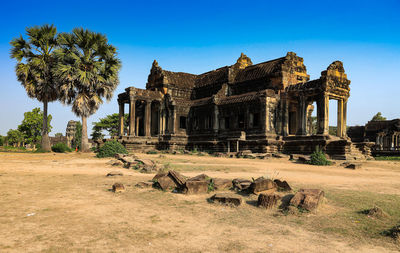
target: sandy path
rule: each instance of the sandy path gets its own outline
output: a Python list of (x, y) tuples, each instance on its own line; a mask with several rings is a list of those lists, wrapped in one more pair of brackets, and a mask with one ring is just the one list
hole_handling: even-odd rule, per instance
[[(14, 154), (0, 153), (0, 184), (3, 189), (0, 194), (0, 252), (155, 252), (344, 252), (395, 252), (396, 248), (386, 243), (382, 246), (366, 241), (357, 242), (348, 238), (313, 232), (296, 223), (288, 216), (274, 216), (265, 211), (250, 205), (244, 205), (235, 209), (210, 204), (205, 201), (211, 194), (195, 195), (191, 196), (161, 192), (153, 189), (139, 189), (132, 186), (140, 181), (150, 179), (152, 175), (141, 174), (131, 170), (113, 168), (104, 164), (110, 159), (98, 159), (89, 154)], [(204, 170), (208, 175), (227, 178), (244, 177), (248, 178), (269, 175), (277, 175), (286, 179), (296, 186), (313, 185), (330, 188), (362, 189), (399, 195), (400, 164), (384, 162), (372, 162), (364, 165), (364, 169), (354, 171), (344, 169), (340, 166), (322, 167), (315, 167), (278, 160), (256, 160), (167, 155), (165, 160), (174, 160), (178, 163), (194, 165), (231, 166), (240, 167), (244, 171), (222, 172)], [(127, 186), (127, 193), (115, 194), (108, 190), (114, 181), (120, 181)], [(125, 175), (120, 178), (106, 178), (104, 175), (111, 170), (121, 170)], [(188, 176), (199, 174), (200, 170), (183, 173)], [(141, 155), (155, 159), (156, 155)], [(329, 212), (329, 204), (323, 212)]]

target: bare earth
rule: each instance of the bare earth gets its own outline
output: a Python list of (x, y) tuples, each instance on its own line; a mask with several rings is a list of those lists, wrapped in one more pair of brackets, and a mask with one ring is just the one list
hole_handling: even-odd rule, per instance
[[(285, 179), (296, 189), (303, 187), (324, 189), (327, 201), (317, 214), (303, 214), (299, 216), (285, 215), (277, 211), (267, 211), (254, 206), (254, 197), (244, 198), (244, 203), (238, 208), (226, 207), (206, 202), (212, 194), (187, 195), (165, 192), (154, 189), (140, 189), (133, 186), (138, 182), (151, 179), (154, 174), (142, 174), (132, 170), (113, 167), (106, 164), (110, 159), (96, 159), (93, 154), (30, 154), (0, 153), (0, 252), (398, 252), (400, 248), (392, 239), (381, 235), (377, 232), (369, 232), (368, 226), (387, 228), (393, 227), (400, 217), (376, 221), (356, 213), (361, 208), (372, 207), (377, 203), (394, 210), (400, 210), (400, 162), (367, 161), (360, 170), (348, 170), (338, 165), (323, 167), (292, 163), (284, 159), (255, 160), (251, 159), (218, 158), (207, 156), (183, 155), (140, 155), (170, 166), (188, 176), (204, 173), (210, 176), (232, 179), (238, 177), (251, 179), (263, 176)], [(114, 182), (123, 182), (127, 188), (126, 192), (118, 194), (109, 191)], [(124, 177), (110, 178), (104, 176), (114, 169), (124, 173)]]

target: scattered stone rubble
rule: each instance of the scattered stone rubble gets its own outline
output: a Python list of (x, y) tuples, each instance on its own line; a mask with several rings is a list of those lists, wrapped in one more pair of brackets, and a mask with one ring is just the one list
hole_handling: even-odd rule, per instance
[(150, 173), (157, 172), (160, 168), (160, 167), (157, 163), (152, 160), (148, 159), (141, 159), (132, 154), (129, 155), (125, 154), (116, 154), (115, 156), (115, 160), (111, 160), (108, 164), (114, 166), (123, 166), (124, 168), (133, 169), (137, 170), (143, 173)]
[(211, 201), (230, 206), (237, 206), (241, 205), (242, 201), (242, 199), (240, 196), (229, 193), (217, 193), (210, 198)]
[(324, 196), (324, 191), (317, 189), (300, 189), (293, 197), (290, 201), (290, 205), (307, 210), (308, 211), (316, 211), (321, 204), (323, 200)]
[(110, 172), (105, 176), (110, 177), (119, 176), (123, 176), (123, 173), (118, 171), (112, 171)]
[(114, 185), (112, 187), (112, 191), (116, 193), (123, 192), (125, 192), (125, 186), (121, 183), (114, 183)]

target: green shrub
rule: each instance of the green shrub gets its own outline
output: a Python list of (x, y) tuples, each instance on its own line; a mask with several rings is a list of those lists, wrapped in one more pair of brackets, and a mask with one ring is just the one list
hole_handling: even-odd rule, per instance
[(157, 154), (159, 153), (155, 150), (151, 150), (146, 152), (148, 154)]
[(309, 163), (313, 165), (323, 165), (323, 166), (327, 165), (331, 165), (331, 162), (328, 160), (327, 159), (324, 153), (318, 147), (315, 151), (311, 154), (310, 161)]
[(58, 143), (57, 143), (51, 147), (51, 148), (53, 152), (62, 153), (69, 152), (73, 151), (67, 146), (67, 144), (60, 142)]
[(99, 148), (96, 156), (99, 158), (110, 157), (112, 157), (116, 155), (117, 154), (128, 154), (128, 153), (125, 147), (120, 143), (114, 140), (110, 141), (107, 141), (103, 146)]

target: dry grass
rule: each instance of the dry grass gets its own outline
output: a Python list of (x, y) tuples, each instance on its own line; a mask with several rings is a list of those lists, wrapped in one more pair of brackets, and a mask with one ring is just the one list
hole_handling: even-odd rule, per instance
[[(213, 252), (355, 252), (397, 252), (400, 248), (390, 239), (380, 233), (398, 224), (400, 215), (400, 194), (398, 190), (400, 179), (400, 168), (398, 164), (384, 161), (372, 162), (363, 165), (364, 169), (357, 171), (347, 170), (339, 166), (320, 167), (298, 164), (276, 159), (266, 160), (232, 159), (183, 155), (140, 155), (166, 163), (190, 176), (203, 172), (209, 175), (227, 178), (243, 177), (248, 178), (271, 175), (286, 179), (296, 189), (303, 187), (317, 187), (325, 190), (327, 201), (317, 214), (305, 213), (299, 216), (287, 215), (278, 211), (265, 211), (254, 206), (255, 196), (246, 197), (243, 205), (237, 208), (225, 207), (208, 203), (207, 199), (211, 194), (189, 196), (150, 189), (140, 189), (133, 187), (137, 182), (150, 179), (153, 175), (141, 174), (132, 170), (122, 169), (124, 177), (110, 178), (104, 176), (111, 170), (119, 170), (104, 164), (110, 159), (97, 159), (91, 154), (21, 154), (1, 153), (0, 158), (0, 181), (2, 188), (0, 195), (0, 252)], [(365, 209), (371, 208), (375, 205), (381, 207), (389, 216), (382, 219), (371, 218), (360, 212)], [(128, 191), (116, 195), (109, 190), (114, 182), (124, 183)]]

